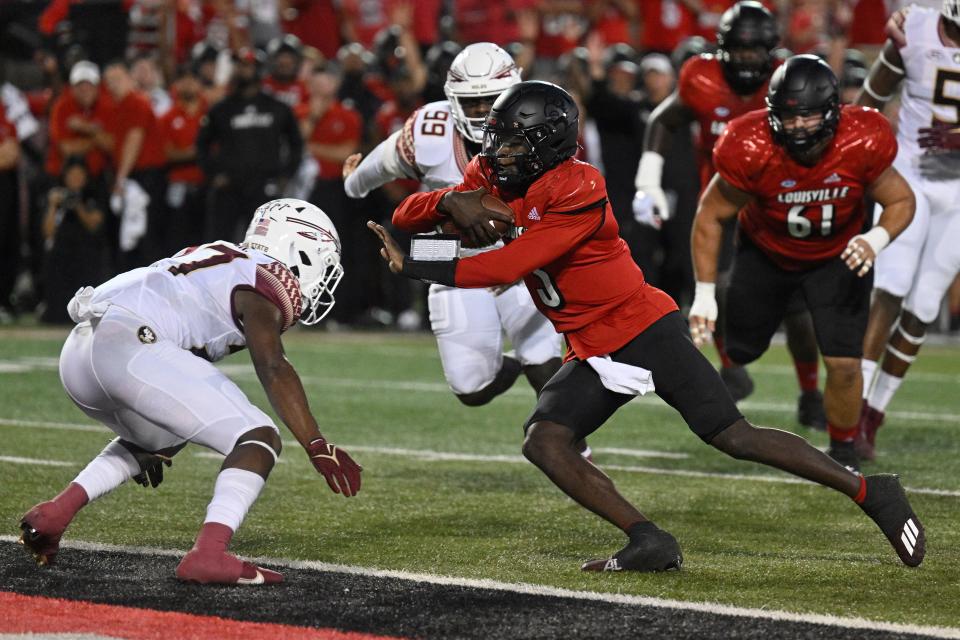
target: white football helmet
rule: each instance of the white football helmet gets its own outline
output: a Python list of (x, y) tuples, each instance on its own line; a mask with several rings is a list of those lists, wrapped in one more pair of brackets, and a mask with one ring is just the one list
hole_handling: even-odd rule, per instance
[(482, 42), (469, 45), (458, 54), (451, 64), (444, 87), (444, 92), (450, 103), (454, 122), (459, 132), (467, 139), (476, 143), (482, 143), (485, 117), (467, 117), (460, 102), (463, 98), (495, 97), (511, 86), (521, 82), (520, 71), (516, 66), (511, 56), (505, 50), (493, 43)]
[(946, 19), (951, 21), (960, 26), (960, 0), (944, 0), (941, 11), (942, 14)]
[(290, 198), (269, 201), (260, 206), (256, 211), (241, 246), (256, 249), (284, 264), (298, 279), (303, 300), (303, 311), (299, 321), (306, 325), (316, 324), (331, 310), (335, 302), (334, 292), (344, 273), (340, 262), (341, 248), (338, 234), (331, 220), (320, 208), (306, 201)]

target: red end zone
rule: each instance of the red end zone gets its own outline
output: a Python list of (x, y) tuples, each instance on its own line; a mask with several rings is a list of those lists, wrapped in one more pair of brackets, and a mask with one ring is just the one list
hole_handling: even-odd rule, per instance
[(272, 637), (294, 640), (387, 640), (388, 637), (355, 632), (301, 627), (279, 624), (238, 621), (216, 617), (134, 608), (0, 592), (0, 633), (34, 634), (45, 633), (86, 633), (135, 640), (181, 640), (199, 638), (227, 638), (243, 640), (261, 640)]

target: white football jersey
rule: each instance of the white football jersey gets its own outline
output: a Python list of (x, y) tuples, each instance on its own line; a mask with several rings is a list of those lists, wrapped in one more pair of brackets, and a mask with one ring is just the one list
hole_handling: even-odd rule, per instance
[[(900, 156), (909, 159), (912, 165), (931, 163), (951, 163), (954, 175), (960, 175), (960, 165), (956, 154), (940, 154), (939, 158), (924, 153), (917, 142), (919, 129), (931, 126), (935, 120), (951, 123), (960, 122), (960, 48), (948, 47), (941, 41), (938, 27), (940, 12), (929, 8), (913, 6), (906, 17), (904, 28), (907, 45), (900, 50), (906, 73), (901, 94), (897, 138)], [(950, 167), (942, 167), (949, 174)]]
[(283, 264), (257, 250), (243, 248), (227, 241), (218, 241), (183, 250), (173, 257), (160, 260), (147, 267), (135, 269), (117, 276), (96, 288), (92, 300), (95, 305), (106, 303), (122, 307), (151, 323), (150, 328), (162, 338), (171, 340), (180, 346), (212, 361), (218, 360), (246, 344), (240, 323), (233, 313), (232, 294), (239, 289), (256, 291), (275, 304), (283, 313), (283, 331), (298, 321), (302, 310), (301, 292), (297, 279)]
[(462, 183), (464, 171), (470, 159), (463, 137), (459, 135), (454, 124), (449, 101), (444, 100), (428, 104), (419, 109), (406, 121), (396, 143), (397, 154), (402, 163), (411, 169), (416, 178), (420, 180), (428, 190), (435, 190)]

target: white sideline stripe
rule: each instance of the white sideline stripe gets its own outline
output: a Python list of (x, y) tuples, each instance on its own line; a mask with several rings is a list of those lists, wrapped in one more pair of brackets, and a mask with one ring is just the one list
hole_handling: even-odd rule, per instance
[(4, 463), (36, 465), (45, 466), (68, 467), (78, 466), (78, 463), (73, 462), (44, 459), (38, 459), (13, 456), (0, 456), (0, 462)]
[(640, 450), (620, 448), (614, 448), (600, 447), (592, 450), (596, 453), (605, 453), (630, 457), (653, 458), (678, 459), (688, 459), (689, 455), (685, 453), (664, 452), (649, 450)]
[[(523, 583), (510, 583), (487, 579), (466, 578), (311, 561), (257, 557), (246, 560), (259, 564), (332, 573), (339, 573), (438, 585), (494, 590), (520, 594), (603, 602), (615, 604), (700, 612), (710, 614), (780, 621), (826, 625), (837, 627), (901, 633), (951, 639), (960, 639), (960, 628), (908, 624), (876, 621), (858, 617), (847, 617), (818, 614), (803, 614), (786, 611), (750, 608), (707, 602), (691, 602), (653, 597), (576, 590)], [(183, 550), (108, 544), (82, 541), (67, 541), (60, 546), (95, 552), (102, 551), (182, 558)], [(18, 538), (8, 535), (0, 535), (0, 542), (15, 542)]]
[[(316, 385), (331, 388), (339, 388), (394, 391), (407, 391), (449, 394), (451, 389), (443, 382), (409, 381), (301, 376), (301, 381), (306, 385)], [(960, 414), (936, 412), (894, 410), (886, 412), (890, 418), (954, 424), (960, 424)], [(57, 369), (57, 358), (24, 358), (11, 361), (0, 360), (0, 374), (5, 373), (4, 366), (19, 367), (15, 373), (33, 369)], [(747, 400), (738, 405), (741, 409), (781, 413), (792, 415), (796, 413), (796, 405), (792, 403)], [(218, 364), (219, 369), (228, 375), (246, 378), (257, 378), (252, 365), (236, 363)], [(499, 401), (520, 402), (531, 406), (533, 399), (528, 389), (512, 388), (499, 396)], [(674, 410), (655, 396), (628, 403), (625, 407), (629, 409), (653, 408)], [(946, 374), (925, 374), (940, 382), (960, 382), (960, 377)], [(757, 368), (758, 372), (769, 372), (773, 369), (787, 369), (769, 365)], [(922, 379), (922, 373), (910, 373), (910, 379)]]
[[(519, 455), (508, 455), (478, 454), (359, 445), (343, 444), (342, 448), (354, 451), (406, 457), (426, 461), (457, 461), (507, 463), (511, 464), (526, 463), (526, 459)], [(725, 480), (741, 480), (787, 484), (805, 484), (809, 481), (785, 475), (781, 476), (742, 474), (636, 466), (601, 464), (601, 469), (635, 473), (696, 478), (713, 478)], [(0, 419), (0, 426), (31, 426), (39, 428), (74, 430), (109, 433), (106, 427), (90, 424), (21, 421), (12, 419)], [(960, 497), (960, 490), (913, 487), (903, 487), (908, 492), (918, 494), (945, 497)], [(193, 454), (197, 457), (223, 459), (219, 453), (201, 451)], [(283, 445), (297, 445), (295, 441), (287, 439), (283, 441)], [(611, 449), (608, 451), (633, 451), (629, 450)], [(280, 462), (287, 461), (281, 457)]]

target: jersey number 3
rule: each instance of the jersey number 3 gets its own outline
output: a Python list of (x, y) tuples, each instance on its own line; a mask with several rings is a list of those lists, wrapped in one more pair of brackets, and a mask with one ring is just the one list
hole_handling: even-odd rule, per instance
[(541, 286), (537, 288), (536, 292), (541, 302), (547, 307), (551, 309), (560, 309), (564, 304), (564, 300), (550, 275), (545, 271), (541, 269), (536, 269), (531, 273), (540, 281)]
[[(788, 212), (787, 222), (789, 234), (795, 238), (805, 238), (811, 235), (813, 228), (813, 224), (811, 220), (803, 215), (805, 211), (808, 207), (804, 205), (797, 205), (790, 208)], [(820, 236), (828, 236), (832, 231), (834, 208), (834, 204), (819, 205), (821, 209)]]

